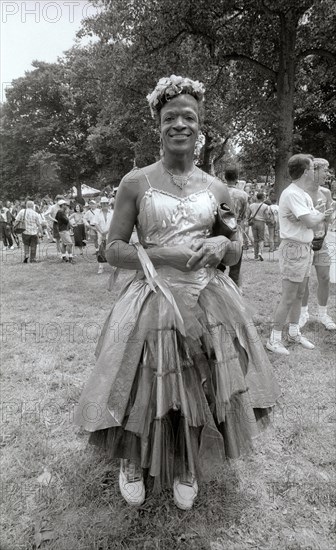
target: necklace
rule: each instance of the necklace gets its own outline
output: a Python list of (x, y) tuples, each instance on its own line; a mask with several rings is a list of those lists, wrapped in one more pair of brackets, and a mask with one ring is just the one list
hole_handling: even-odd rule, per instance
[(178, 175), (174, 174), (164, 167), (163, 162), (162, 164), (163, 166), (165, 171), (169, 174), (171, 178), (173, 183), (182, 190), (187, 184), (190, 179), (196, 168), (196, 164), (188, 175)]

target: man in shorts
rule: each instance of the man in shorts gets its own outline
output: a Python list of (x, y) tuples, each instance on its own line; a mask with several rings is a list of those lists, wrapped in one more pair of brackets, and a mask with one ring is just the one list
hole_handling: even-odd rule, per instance
[(279, 250), (279, 261), (282, 278), (282, 292), (280, 301), (275, 312), (274, 326), (266, 346), (267, 350), (289, 356), (289, 352), (282, 342), (282, 332), (288, 316), (289, 318), (289, 327), (288, 342), (301, 344), (305, 349), (313, 349), (315, 345), (300, 334), (299, 322), (302, 300), (310, 272), (313, 256), (311, 246), (314, 235), (313, 228), (327, 219), (332, 211), (326, 210), (323, 214), (314, 208), (313, 201), (306, 191), (311, 190), (314, 184), (314, 164), (312, 155), (296, 154), (288, 160), (288, 172), (293, 182), (281, 193), (279, 204), (279, 218), (281, 243)]
[(60, 208), (56, 214), (55, 218), (58, 223), (61, 245), (61, 254), (63, 263), (69, 262), (70, 263), (74, 263), (73, 258), (73, 244), (70, 233), (70, 225), (69, 220), (67, 214), (68, 203), (64, 200), (59, 200), (58, 204)]
[[(318, 309), (318, 321), (328, 330), (336, 330), (336, 324), (327, 313), (327, 304), (329, 296), (330, 276), (331, 256), (326, 243), (324, 239), (321, 249), (314, 252), (313, 257), (313, 265), (315, 266), (318, 283), (317, 291)], [(328, 209), (332, 207), (333, 201), (330, 190), (323, 186), (329, 174), (329, 164), (327, 160), (318, 158), (314, 159), (314, 175), (315, 173), (314, 188), (308, 192), (313, 201), (314, 206), (321, 204), (324, 210)], [(301, 313), (299, 323), (301, 329), (309, 319), (308, 307), (309, 289), (308, 281), (307, 283), (304, 296), (302, 302)], [(322, 226), (322, 232), (326, 234), (328, 227), (328, 223)]]

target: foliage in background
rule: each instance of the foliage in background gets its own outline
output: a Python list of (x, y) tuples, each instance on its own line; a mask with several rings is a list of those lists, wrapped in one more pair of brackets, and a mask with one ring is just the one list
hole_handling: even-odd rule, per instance
[(91, 45), (83, 47), (78, 43), (55, 64), (34, 62), (35, 70), (14, 81), (1, 112), (2, 174), (5, 194), (19, 196), (45, 188), (49, 193), (85, 182), (100, 188), (118, 183), (123, 175), (135, 165), (141, 166), (159, 159), (159, 130), (151, 118), (145, 97), (160, 77), (174, 73), (186, 75), (204, 81), (206, 88), (206, 110), (202, 129), (206, 139), (201, 159), (203, 170), (222, 173), (226, 160), (239, 162), (241, 177), (253, 179), (259, 174), (268, 175), (275, 173), (278, 192), (287, 184), (287, 161), (292, 152), (307, 151), (317, 156), (326, 156), (335, 168), (335, 58), (334, 29), (336, 25), (336, 6), (333, 0), (219, 0), (187, 0), (182, 3), (178, 0), (91, 0), (101, 8), (98, 14), (83, 21), (79, 37), (86, 35), (95, 37)]

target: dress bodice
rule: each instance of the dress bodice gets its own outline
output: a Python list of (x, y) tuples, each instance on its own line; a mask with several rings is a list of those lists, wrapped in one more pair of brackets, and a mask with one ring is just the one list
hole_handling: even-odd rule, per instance
[(209, 187), (182, 198), (161, 190), (151, 187), (146, 192), (141, 201), (137, 222), (137, 230), (140, 243), (146, 248), (154, 246), (176, 246), (182, 244), (190, 245), (209, 236), (213, 227), (217, 206), (217, 202)]

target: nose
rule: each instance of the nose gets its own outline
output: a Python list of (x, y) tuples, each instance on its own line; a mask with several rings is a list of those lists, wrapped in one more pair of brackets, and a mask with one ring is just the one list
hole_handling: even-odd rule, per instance
[(182, 116), (178, 116), (175, 121), (174, 124), (174, 128), (178, 129), (180, 130), (185, 128), (186, 126), (184, 120)]

